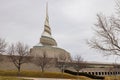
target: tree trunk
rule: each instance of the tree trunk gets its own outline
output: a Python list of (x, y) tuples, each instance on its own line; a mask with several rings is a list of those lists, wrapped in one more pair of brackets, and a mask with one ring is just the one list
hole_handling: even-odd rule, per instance
[(79, 80), (79, 71), (77, 71), (77, 80)]
[(44, 77), (44, 68), (41, 68), (42, 72), (42, 75), (40, 76)]
[(64, 66), (62, 66), (61, 71), (62, 73), (61, 78), (63, 78), (64, 68)]
[(20, 76), (21, 67), (19, 65), (18, 70), (18, 76)]
[(42, 68), (42, 73), (44, 73), (44, 68)]

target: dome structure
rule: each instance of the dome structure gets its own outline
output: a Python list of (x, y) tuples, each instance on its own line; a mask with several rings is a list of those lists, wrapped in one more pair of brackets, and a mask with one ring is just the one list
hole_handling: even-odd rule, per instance
[(31, 48), (30, 52), (32, 56), (38, 57), (36, 56), (42, 56), (44, 52), (45, 52), (48, 57), (51, 58), (58, 58), (59, 61), (61, 55), (65, 57), (67, 61), (70, 61), (71, 59), (70, 53), (65, 50), (61, 48), (57, 47), (57, 43), (53, 37), (52, 38), (51, 29), (49, 23), (48, 11), (48, 7), (46, 7), (46, 17), (44, 25), (44, 30), (41, 36), (39, 43), (36, 45), (32, 47), (34, 48)]
[(31, 54), (32, 52), (34, 57), (41, 56), (43, 56), (44, 51), (45, 52), (47, 56), (47, 57), (52, 58), (57, 58), (60, 62), (61, 59), (60, 58), (64, 56), (66, 59), (64, 60), (69, 61), (71, 60), (70, 53), (63, 49), (58, 47), (46, 46), (34, 46), (31, 50)]

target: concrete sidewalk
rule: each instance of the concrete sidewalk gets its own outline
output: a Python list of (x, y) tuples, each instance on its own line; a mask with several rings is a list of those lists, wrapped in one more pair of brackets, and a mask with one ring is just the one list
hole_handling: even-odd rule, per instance
[(33, 80), (72, 80), (70, 79), (61, 79), (49, 78), (37, 78), (25, 77), (21, 77), (21, 78)]

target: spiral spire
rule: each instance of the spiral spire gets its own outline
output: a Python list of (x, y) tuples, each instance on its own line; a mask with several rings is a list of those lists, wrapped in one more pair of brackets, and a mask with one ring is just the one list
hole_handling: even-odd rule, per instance
[(42, 43), (44, 45), (57, 46), (57, 45), (56, 41), (52, 38), (51, 29), (49, 23), (48, 9), (48, 3), (46, 3), (46, 17), (44, 25), (44, 30), (40, 39), (40, 43)]
[(45, 36), (52, 37), (51, 34), (51, 29), (49, 23), (48, 10), (48, 3), (46, 3), (46, 17), (44, 25), (44, 30), (42, 36)]

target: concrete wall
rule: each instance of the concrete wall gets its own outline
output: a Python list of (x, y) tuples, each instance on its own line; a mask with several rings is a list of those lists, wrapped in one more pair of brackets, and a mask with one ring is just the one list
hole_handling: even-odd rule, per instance
[[(80, 72), (84, 72), (92, 75), (97, 75), (101, 76), (110, 75), (120, 75), (120, 68), (114, 68), (110, 67), (100, 68), (96, 67), (98, 68), (85, 68), (80, 71)], [(9, 56), (2, 56), (1, 54), (0, 59), (1, 59), (0, 64), (0, 70), (17, 70), (17, 69), (14, 65), (10, 60), (8, 57)], [(40, 67), (39, 67), (34, 64), (30, 62), (28, 63), (23, 64), (21, 70), (25, 70), (36, 71), (41, 71)], [(53, 60), (53, 65), (50, 67), (48, 67), (44, 70), (46, 71), (49, 72), (47, 71), (54, 72), (60, 72), (59, 68), (55, 67), (55, 63)], [(76, 71), (71, 67), (66, 68), (73, 71)]]

